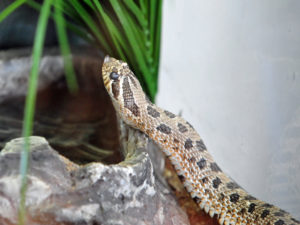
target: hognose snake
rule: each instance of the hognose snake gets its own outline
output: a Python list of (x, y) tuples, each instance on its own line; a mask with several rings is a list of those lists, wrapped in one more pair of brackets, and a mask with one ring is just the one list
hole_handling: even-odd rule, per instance
[(221, 170), (207, 150), (201, 138), (192, 126), (182, 118), (158, 107), (150, 102), (144, 93), (138, 80), (125, 62), (106, 56), (102, 68), (102, 73), (104, 84), (111, 99), (118, 116), (124, 123), (134, 128), (139, 130), (151, 138), (163, 151), (168, 156), (185, 187), (199, 207), (207, 212), (211, 217), (216, 216), (220, 224), (231, 224), (235, 225), (240, 224), (293, 225), (300, 224), (300, 222), (293, 218), (290, 214), (279, 208), (257, 199), (250, 195)]

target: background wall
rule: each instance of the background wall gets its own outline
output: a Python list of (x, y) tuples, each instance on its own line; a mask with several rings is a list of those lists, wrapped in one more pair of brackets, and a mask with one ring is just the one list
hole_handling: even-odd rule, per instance
[(158, 105), (175, 113), (182, 113), (183, 117), (193, 124), (204, 140), (209, 150), (222, 169), (226, 172), (243, 187), (256, 197), (280, 206), (294, 214), (299, 220), (300, 204), (300, 22), (300, 0), (258, 0), (248, 1), (232, 0), (224, 1), (212, 0), (208, 1), (200, 0), (164, 0), (164, 6), (161, 67), (160, 76), (160, 90), (157, 99)]

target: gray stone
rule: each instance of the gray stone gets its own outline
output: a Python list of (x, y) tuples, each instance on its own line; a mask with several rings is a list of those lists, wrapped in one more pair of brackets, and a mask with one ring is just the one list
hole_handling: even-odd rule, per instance
[[(144, 135), (136, 131), (132, 131), (125, 145), (136, 148), (123, 162), (113, 165), (105, 165), (101, 163), (91, 163), (84, 166), (78, 166), (60, 155), (52, 149), (43, 137), (30, 137), (31, 150), (30, 159), (30, 167), (28, 177), (27, 205), (28, 218), (28, 224), (105, 224), (109, 225), (116, 224), (189, 224), (187, 217), (178, 205), (175, 199), (155, 177), (152, 163), (146, 149), (155, 146), (147, 141)], [(19, 199), (20, 178), (19, 171), (19, 161), (24, 139), (19, 138), (9, 141), (0, 154), (0, 218), (1, 224), (17, 224), (17, 211)]]
[[(25, 49), (19, 49), (21, 50), (7, 51), (0, 52), (0, 103), (8, 97), (14, 97), (26, 95), (28, 86), (27, 86), (29, 75), (31, 70), (32, 62), (31, 55), (30, 53), (31, 49), (23, 50)], [(63, 76), (64, 73), (63, 60), (59, 53), (56, 49), (48, 49), (48, 54), (41, 58), (39, 70), (39, 78), (38, 89), (40, 90), (59, 78)]]

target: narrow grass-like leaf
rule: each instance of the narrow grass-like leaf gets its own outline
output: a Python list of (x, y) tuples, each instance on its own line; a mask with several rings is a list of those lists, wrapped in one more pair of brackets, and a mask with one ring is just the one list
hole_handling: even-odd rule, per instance
[(143, 72), (142, 74), (144, 79), (145, 79), (148, 89), (151, 100), (152, 98), (153, 100), (156, 92), (156, 85), (153, 81), (150, 74), (144, 59), (144, 56), (141, 50), (137, 45), (137, 40), (135, 36), (134, 35), (134, 31), (123, 10), (119, 1), (111, 0), (110, 1), (110, 2), (112, 6), (124, 29), (126, 35), (133, 51), (136, 56), (136, 59), (140, 67), (139, 69)]
[[(107, 23), (102, 26), (110, 30), (113, 34), (113, 35), (117, 40), (121, 46), (124, 51), (125, 58), (120, 57), (132, 66), (132, 68), (139, 68), (138, 63), (135, 55), (131, 48), (126, 35), (124, 29), (121, 25), (117, 17), (113, 16), (115, 15), (111, 11), (107, 11), (103, 10), (98, 12), (105, 17), (103, 18), (107, 18), (107, 21), (102, 21), (105, 22), (109, 22)], [(118, 51), (116, 56), (115, 54), (115, 57), (119, 57), (121, 56), (119, 52)], [(98, 0), (94, 0), (95, 2)]]
[(55, 11), (55, 19), (59, 43), (60, 48), (64, 61), (64, 66), (67, 83), (68, 87), (71, 92), (75, 92), (79, 89), (78, 88), (77, 82), (72, 63), (71, 53), (67, 37), (66, 29), (65, 24), (65, 20), (62, 14), (61, 7), (61, 0), (56, 0)]
[(141, 9), (138, 8), (138, 7), (133, 0), (127, 0), (125, 1), (124, 2), (124, 3), (130, 10), (135, 16), (137, 19), (137, 20), (144, 29), (147, 25), (147, 21), (144, 16), (144, 14)]
[(5, 8), (0, 14), (0, 22), (1, 22), (8, 16), (18, 8), (24, 3), (25, 3), (26, 0), (17, 0), (15, 1)]
[[(116, 27), (112, 21), (107, 15), (104, 11), (101, 5), (98, 0), (93, 0), (94, 3), (99, 12), (103, 19), (103, 26), (107, 25), (106, 26), (106, 27), (111, 36), (117, 50), (123, 60), (126, 60), (125, 55), (122, 48), (122, 45), (125, 46), (123, 39), (118, 31), (117, 27)], [(101, 21), (100, 22), (101, 24)]]
[(155, 72), (154, 70), (155, 77), (155, 81), (157, 84), (158, 80), (159, 64), (160, 62), (159, 58), (160, 53), (161, 39), (161, 29), (162, 11), (162, 1), (158, 1), (157, 12), (157, 16), (155, 33), (154, 48), (154, 58), (156, 59), (155, 62)]
[(95, 36), (103, 47), (107, 53), (112, 54), (112, 52), (111, 47), (110, 47), (100, 31), (99, 31), (98, 27), (87, 11), (84, 8), (78, 1), (79, 0), (72, 0), (72, 5), (77, 12), (85, 23), (90, 29), (91, 31)]
[(149, 8), (150, 14), (150, 40), (153, 44), (155, 33), (155, 21), (157, 14), (156, 15), (157, 9), (156, 11), (157, 4), (157, 0), (151, 0), (150, 3), (150, 10)]
[[(85, 29), (85, 28), (81, 26), (81, 27), (73, 25), (73, 24), (67, 21), (66, 22), (66, 27), (77, 35), (85, 40), (90, 43), (94, 43), (95, 42), (94, 40)], [(41, 4), (38, 3), (34, 1), (30, 0), (26, 0), (26, 4), (36, 10), (39, 11), (41, 10)], [(54, 19), (54, 15), (55, 14), (51, 13), (51, 18)], [(70, 16), (72, 16), (71, 14)]]
[(147, 3), (145, 0), (139, 0), (139, 5), (140, 3), (141, 10), (146, 18), (148, 19), (148, 16)]
[(146, 50), (144, 36), (142, 31), (140, 27), (136, 26), (135, 25), (135, 24), (132, 17), (130, 17), (129, 13), (124, 9), (126, 8), (121, 5), (123, 4), (120, 4), (121, 7), (124, 14), (124, 15), (127, 19), (128, 24), (131, 29), (132, 34), (135, 39), (135, 44), (138, 48), (140, 52), (143, 57), (143, 60), (146, 61)]
[(26, 200), (27, 180), (28, 165), (29, 151), (29, 147), (30, 143), (29, 137), (32, 133), (33, 127), (33, 121), (35, 108), (35, 104), (37, 89), (38, 78), (39, 64), (42, 52), (45, 36), (48, 19), (50, 12), (51, 4), (52, 0), (45, 0), (43, 5), (41, 11), (38, 21), (35, 37), (33, 49), (32, 60), (32, 67), (28, 87), (28, 93), (26, 97), (25, 110), (24, 115), (23, 134), (24, 138), (24, 148), (22, 154), (20, 166), (21, 179), (21, 183), (19, 211), (19, 225), (23, 225), (27, 222), (25, 221), (26, 213), (25, 204)]

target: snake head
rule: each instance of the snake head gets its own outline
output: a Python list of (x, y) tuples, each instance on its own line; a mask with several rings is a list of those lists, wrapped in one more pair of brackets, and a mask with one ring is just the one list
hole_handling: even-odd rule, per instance
[[(119, 115), (122, 119), (127, 121), (132, 120), (136, 117), (139, 117), (142, 111), (140, 107), (145, 105), (146, 98), (141, 86), (138, 80), (130, 69), (127, 63), (108, 56), (106, 56), (103, 63), (102, 70), (102, 75), (105, 87), (107, 91), (110, 96), (115, 109)], [(129, 118), (122, 118), (125, 116)]]

